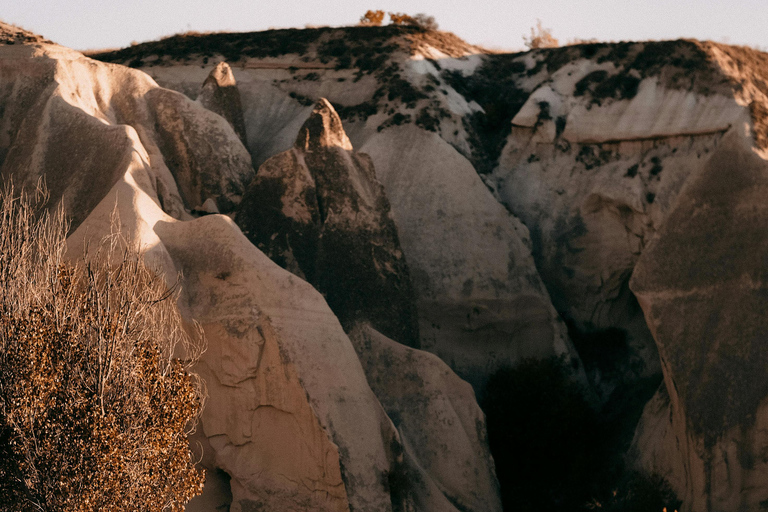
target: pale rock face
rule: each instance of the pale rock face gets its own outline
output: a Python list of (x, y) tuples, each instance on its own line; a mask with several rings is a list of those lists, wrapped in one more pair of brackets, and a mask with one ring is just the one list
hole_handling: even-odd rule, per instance
[(204, 107), (218, 114), (229, 122), (243, 143), (247, 144), (246, 130), (239, 90), (231, 69), (226, 62), (219, 62), (210, 73), (203, 84), (200, 94), (197, 99)]
[[(239, 142), (231, 137), (232, 129), (219, 117), (178, 93), (162, 89), (143, 73), (119, 66), (102, 64), (83, 57), (79, 53), (56, 46), (46, 45), (36, 58), (30, 58), (28, 47), (7, 46), (2, 48), (3, 92), (0, 97), (12, 107), (3, 120), (5, 137), (0, 139), (3, 178), (15, 177), (19, 185), (30, 185), (45, 175), (53, 204), (62, 201), (76, 227), (119, 178), (134, 136), (141, 141), (156, 179), (155, 188), (166, 211), (178, 219), (186, 216), (185, 207), (194, 207), (212, 196), (224, 211), (238, 202), (245, 187), (254, 174), (248, 153)], [(91, 140), (91, 144), (82, 144), (83, 138)], [(186, 127), (185, 135), (177, 135)]]
[(377, 328), (403, 343), (418, 346), (419, 340), (416, 313), (408, 268), (399, 243), (397, 229), (390, 214), (388, 201), (368, 156), (355, 152), (333, 107), (324, 99), (319, 102), (299, 132), (293, 149), (274, 156), (261, 166), (237, 212), (236, 220), (250, 240), (276, 262), (315, 285), (326, 297), (331, 307), (345, 326), (364, 319), (373, 323)]
[(510, 365), (525, 357), (539, 358), (563, 354), (574, 356), (562, 323), (551, 305), (546, 289), (539, 278), (529, 249), (527, 229), (495, 200), (467, 160), (436, 135), (411, 126), (387, 129), (360, 148), (370, 155), (376, 165), (377, 174), (386, 189), (399, 230), (401, 242), (409, 263), (417, 297), (423, 348), (438, 355), (477, 390), (481, 390), (487, 377), (501, 366)]
[[(764, 342), (768, 329), (764, 313), (766, 306), (764, 265), (754, 263), (768, 251), (764, 234), (768, 225), (768, 217), (763, 198), (768, 189), (767, 162), (752, 151), (750, 139), (733, 129), (701, 172), (687, 184), (656, 238), (639, 259), (630, 286), (638, 298), (657, 343), (664, 371), (668, 404), (649, 405), (635, 440), (642, 462), (671, 477), (688, 510), (716, 510), (731, 511), (755, 509), (768, 495), (763, 479), (768, 472), (765, 399), (768, 393), (764, 375), (768, 357)], [(663, 449), (675, 440), (679, 447), (674, 458), (664, 454)]]
[[(372, 389), (397, 428), (404, 447), (409, 482), (412, 487), (407, 492), (416, 505), (416, 511), (501, 511), (501, 505), (492, 459), (487, 447), (484, 416), (477, 403), (471, 386), (460, 378), (441, 360), (432, 354), (403, 346), (377, 332), (370, 325), (358, 324), (350, 333), (350, 338), (355, 346)], [(436, 488), (440, 494), (428, 491)]]
[(718, 94), (706, 97), (693, 92), (668, 88), (658, 83), (658, 76), (639, 81), (636, 95), (629, 99), (610, 99), (597, 103), (589, 95), (575, 96), (572, 83), (594, 71), (588, 64), (576, 62), (552, 74), (552, 82), (534, 91), (512, 122), (513, 127), (494, 175), (500, 199), (530, 228), (537, 263), (557, 308), (580, 324), (602, 328), (628, 323), (626, 316), (632, 299), (625, 286), (637, 258), (669, 210), (685, 180), (706, 162), (727, 128), (749, 121), (748, 112), (731, 97)]

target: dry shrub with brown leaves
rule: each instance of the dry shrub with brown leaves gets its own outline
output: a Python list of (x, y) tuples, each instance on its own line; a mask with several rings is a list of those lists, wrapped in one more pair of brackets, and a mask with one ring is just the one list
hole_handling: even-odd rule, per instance
[(555, 48), (559, 47), (559, 41), (552, 35), (551, 30), (542, 26), (541, 20), (537, 19), (536, 28), (532, 27), (530, 37), (523, 36), (524, 42), (529, 49), (550, 48)]
[[(201, 409), (202, 385), (188, 371), (203, 345), (192, 342), (184, 332), (172, 293), (135, 251), (117, 249), (121, 240), (111, 236), (95, 253), (73, 264), (64, 261), (66, 222), (62, 212), (51, 214), (33, 205), (42, 203), (24, 195), (16, 198), (8, 187), (0, 196), (0, 504), (8, 512), (182, 511), (186, 502), (201, 491), (205, 473), (195, 467), (186, 437), (195, 424)], [(173, 357), (184, 352), (184, 361)]]
[(369, 10), (360, 18), (359, 25), (362, 26), (381, 26), (385, 16), (384, 10)]

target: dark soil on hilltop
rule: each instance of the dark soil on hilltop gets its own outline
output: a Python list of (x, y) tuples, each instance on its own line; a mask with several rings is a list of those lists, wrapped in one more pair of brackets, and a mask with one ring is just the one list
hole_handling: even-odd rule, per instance
[(0, 45), (26, 44), (37, 43), (42, 43), (53, 44), (52, 41), (48, 40), (41, 36), (33, 33), (11, 24), (4, 23), (0, 20)]
[[(398, 50), (408, 54), (414, 53), (424, 45), (430, 45), (450, 56), (459, 56), (480, 51), (452, 34), (424, 29), (419, 27), (390, 25), (381, 27), (347, 27), (335, 28), (327, 27), (303, 29), (283, 29), (244, 33), (209, 33), (189, 32), (175, 35), (155, 41), (138, 44), (120, 50), (89, 53), (90, 57), (101, 61), (125, 64), (135, 67), (168, 64), (197, 57), (212, 57), (218, 54), (231, 63), (246, 58), (274, 58), (286, 55), (297, 55), (307, 61), (316, 59), (325, 63), (333, 61), (340, 68), (358, 68), (364, 70), (371, 70), (382, 64), (381, 59)], [(150, 56), (157, 56), (157, 60), (147, 61)]]

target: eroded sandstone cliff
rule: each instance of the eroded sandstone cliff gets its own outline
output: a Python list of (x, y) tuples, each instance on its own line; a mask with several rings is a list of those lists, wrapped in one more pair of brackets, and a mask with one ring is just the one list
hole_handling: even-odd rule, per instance
[[(197, 510), (231, 504), (232, 511), (257, 506), (334, 510), (499, 510), (498, 489), (475, 399), (491, 375), (526, 358), (564, 357), (595, 407), (633, 429), (641, 410), (616, 403), (628, 398), (643, 405), (663, 377), (663, 385), (646, 407), (635, 434), (629, 462), (666, 478), (689, 510), (745, 510), (765, 504), (765, 399), (762, 259), (764, 232), (760, 195), (765, 187), (768, 65), (765, 54), (748, 49), (691, 41), (579, 45), (510, 55), (487, 55), (447, 34), (400, 27), (325, 29), (238, 34), (182, 35), (97, 57), (142, 69), (100, 63), (4, 25), (0, 42), (0, 169), (3, 179), (32, 184), (42, 175), (75, 222), (70, 246), (107, 232), (116, 202), (125, 232), (164, 268), (170, 280), (182, 269), (182, 304), (188, 319), (202, 322), (210, 347), (199, 367), (211, 394), (199, 435), (213, 477)], [(234, 216), (241, 228), (225, 216), (194, 217), (216, 211)], [(442, 359), (405, 346), (418, 345)]]
[[(493, 466), (486, 449), (461, 460), (470, 472), (491, 487), (479, 502), (473, 490), (437, 486), (428, 475), (423, 486), (412, 485), (408, 477), (418, 457), (404, 442), (370, 386), (351, 341), (322, 295), (306, 281), (280, 268), (250, 242), (231, 219), (223, 215), (198, 215), (215, 211), (234, 213), (256, 172), (236, 130), (236, 117), (224, 118), (178, 92), (162, 88), (143, 72), (92, 60), (69, 50), (0, 24), (9, 40), (0, 45), (0, 102), (3, 130), (1, 172), (3, 182), (26, 186), (44, 178), (51, 192), (50, 206), (62, 206), (72, 222), (68, 253), (74, 258), (92, 242), (118, 228), (172, 284), (177, 283), (181, 291), (179, 305), (186, 320), (199, 323), (206, 335), (208, 348), (196, 369), (207, 385), (207, 406), (192, 442), (210, 474), (203, 496), (190, 503), (188, 510), (252, 510), (256, 508), (303, 510), (443, 510), (446, 503), (468, 503), (466, 510), (500, 510)], [(470, 410), (469, 420), (483, 433), (483, 420)], [(323, 138), (307, 129), (307, 149)], [(223, 66), (217, 83), (203, 88), (226, 86)], [(463, 426), (456, 424), (451, 437), (461, 438)], [(449, 461), (453, 454), (434, 445)], [(474, 404), (472, 392), (464, 398)]]

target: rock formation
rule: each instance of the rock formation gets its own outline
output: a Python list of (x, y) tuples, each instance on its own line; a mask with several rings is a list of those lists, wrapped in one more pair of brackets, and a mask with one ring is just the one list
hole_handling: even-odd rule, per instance
[(233, 128), (243, 143), (247, 144), (246, 131), (239, 91), (233, 74), (227, 62), (220, 62), (211, 72), (203, 84), (200, 94), (197, 99), (203, 106), (225, 118)]
[(476, 391), (481, 392), (486, 378), (501, 366), (510, 365), (525, 357), (541, 358), (561, 354), (573, 354), (562, 322), (552, 307), (547, 292), (538, 275), (530, 252), (527, 229), (495, 200), (467, 160), (436, 135), (409, 125), (387, 130), (361, 148), (374, 159), (379, 177), (387, 190), (412, 274), (417, 299), (423, 348), (440, 356), (461, 376), (475, 386)]
[[(303, 510), (499, 510), (498, 489), (476, 398), (493, 372), (527, 358), (566, 357), (582, 384), (590, 384), (596, 409), (624, 399), (646, 401), (646, 389), (664, 381), (642, 414), (629, 455), (632, 465), (666, 478), (689, 511), (753, 510), (768, 504), (766, 385), (761, 370), (767, 363), (763, 269), (768, 128), (768, 56), (750, 49), (692, 41), (576, 45), (509, 55), (487, 55), (450, 35), (405, 27), (361, 27), (175, 37), (100, 56), (147, 72), (95, 61), (13, 27), (0, 24), (0, 177), (24, 186), (46, 178), (52, 205), (61, 204), (73, 221), (70, 250), (109, 230), (116, 204), (123, 230), (171, 280), (182, 270), (180, 304), (187, 319), (201, 322), (210, 346), (199, 367), (211, 393), (197, 437), (211, 478), (205, 493), (189, 510), (275, 508)], [(630, 431), (641, 410), (626, 413)]]
[[(637, 295), (656, 339), (665, 373), (665, 388), (653, 404), (649, 404), (635, 443), (641, 461), (673, 480), (676, 487), (684, 491), (684, 501), (691, 510), (757, 510), (768, 497), (768, 490), (762, 483), (768, 470), (765, 399), (768, 394), (768, 381), (763, 377), (768, 358), (765, 344), (768, 328), (764, 314), (766, 282), (760, 256), (766, 253), (766, 214), (761, 197), (768, 189), (766, 160), (752, 153), (744, 138), (733, 132), (724, 140), (706, 166), (685, 189), (654, 242), (643, 253), (634, 272), (630, 287)], [(680, 447), (669, 452), (669, 444)]]
[[(16, 32), (0, 23), (0, 34), (11, 33), (14, 44), (0, 44), (0, 177), (23, 187), (44, 178), (50, 189), (50, 207), (61, 206), (73, 221), (67, 252), (74, 258), (90, 243), (117, 229), (149, 259), (170, 284), (179, 283), (179, 306), (187, 322), (198, 322), (205, 332), (208, 348), (196, 369), (207, 385), (208, 399), (193, 445), (198, 447), (209, 476), (203, 495), (189, 504), (189, 511), (274, 509), (343, 511), (448, 510), (451, 503), (468, 504), (466, 510), (486, 510), (485, 504), (499, 503), (495, 477), (472, 393), (450, 372), (416, 398), (443, 408), (442, 391), (466, 408), (458, 417), (474, 421), (466, 443), (478, 452), (446, 450), (434, 444), (431, 459), (423, 457), (427, 447), (409, 450), (368, 383), (355, 349), (322, 295), (307, 282), (279, 267), (249, 241), (231, 219), (211, 212), (235, 210), (254, 173), (241, 141), (228, 121), (181, 94), (162, 88), (140, 71), (94, 61), (78, 53)], [(311, 118), (304, 131), (303, 157), (309, 169), (319, 168), (324, 158), (337, 158), (359, 174), (347, 179), (375, 209), (370, 210), (378, 228), (395, 241), (394, 224), (387, 217), (386, 200), (366, 158), (350, 152), (348, 140), (328, 140), (339, 133), (328, 109)], [(317, 189), (326, 191), (324, 213), (330, 240), (355, 217), (341, 215), (351, 199), (333, 195), (325, 177), (315, 175)], [(451, 482), (444, 469), (454, 457), (488, 489), (486, 495)], [(417, 473), (416, 461), (431, 463), (421, 485), (409, 486), (409, 476)], [(457, 425), (447, 436), (461, 440), (464, 427)], [(312, 157), (317, 143), (326, 149)]]
[(378, 333), (368, 325), (358, 324), (350, 334), (372, 389), (399, 432), (405, 451), (408, 478), (414, 488), (409, 491), (415, 500), (416, 510), (501, 510), (491, 456), (487, 449), (484, 415), (478, 406), (471, 386), (457, 377), (446, 364), (433, 354), (406, 347)]
[(369, 320), (378, 329), (405, 344), (417, 347), (419, 342), (417, 322), (409, 273), (399, 243), (397, 229), (390, 215), (389, 203), (367, 155), (354, 152), (336, 112), (326, 100), (321, 99), (299, 132), (294, 148), (273, 157), (261, 166), (238, 211), (236, 220), (250, 240), (272, 259), (314, 285), (322, 292), (344, 326), (359, 320)]
[[(640, 466), (663, 474), (684, 500), (684, 510), (734, 510), (754, 508), (766, 499), (761, 467), (763, 389), (757, 368), (764, 362), (759, 347), (759, 300), (760, 208), (751, 196), (759, 193), (766, 146), (766, 56), (753, 50), (692, 41), (579, 45), (510, 55), (470, 55), (475, 50), (415, 34), (392, 34), (409, 42), (404, 46), (384, 37), (377, 43), (388, 64), (370, 68), (365, 60), (342, 61), (323, 50), (349, 43), (348, 33), (323, 30), (306, 34), (302, 43), (268, 55), (252, 46), (235, 72), (240, 83), (247, 125), (263, 133), (267, 124), (277, 128), (268, 138), (248, 142), (257, 163), (288, 147), (312, 100), (326, 96), (337, 108), (354, 145), (370, 155), (389, 199), (416, 294), (422, 347), (439, 355), (479, 390), (490, 372), (521, 357), (563, 353), (582, 358), (590, 383), (604, 402), (615, 392), (664, 376), (665, 387), (649, 402), (635, 438), (634, 455)], [(191, 53), (184, 64), (169, 57), (161, 43), (124, 52), (156, 51), (165, 66), (143, 65), (147, 72), (172, 88), (187, 90), (204, 80)], [(554, 310), (567, 320), (580, 355), (574, 351)], [(318, 63), (312, 70), (288, 69), (301, 61)], [(616, 359), (606, 362), (600, 351), (608, 351)]]
[[(282, 53), (281, 45), (266, 37), (275, 47), (258, 46), (262, 35), (249, 36), (233, 69), (241, 95), (250, 151), (256, 164), (261, 165), (253, 190), (276, 184), (266, 178), (294, 166), (296, 135), (314, 103), (324, 97), (336, 106), (354, 147), (369, 155), (388, 199), (416, 297), (420, 345), (441, 357), (480, 393), (488, 376), (502, 366), (514, 364), (522, 358), (565, 355), (579, 365), (577, 356), (533, 261), (528, 229), (492, 196), (465, 154), (472, 151), (462, 117), (479, 112), (478, 105), (455, 92), (437, 67), (470, 69), (480, 62), (469, 54), (477, 50), (455, 39), (431, 40), (432, 34), (392, 28), (375, 32), (372, 37), (354, 39), (343, 30), (315, 30), (286, 34), (292, 41)], [(193, 55), (175, 63), (161, 46), (149, 49), (124, 50), (120, 55), (138, 51), (156, 52), (158, 59), (142, 68), (165, 86), (194, 95), (209, 66)], [(294, 263), (297, 252), (315, 251), (311, 216), (291, 226), (290, 255), (281, 248), (274, 256), (284, 267), (301, 271), (312, 283), (307, 264)], [(308, 178), (295, 177), (287, 194), (303, 196), (292, 203), (301, 210), (311, 196)], [(331, 49), (347, 47), (357, 58), (349, 63)], [(245, 203), (237, 217), (246, 232), (256, 233), (246, 222)], [(267, 237), (279, 231), (263, 220), (258, 223)], [(283, 194), (282, 187), (259, 195)], [(285, 245), (281, 234), (269, 243)], [(408, 58), (417, 48), (422, 60)], [(125, 62), (139, 60), (144, 64), (143, 56), (135, 55)], [(438, 67), (423, 59), (441, 59)], [(377, 66), (366, 60), (378, 54)], [(261, 203), (260, 208), (277, 208)], [(390, 331), (392, 338), (405, 341)], [(227, 52), (213, 59), (226, 58)]]

